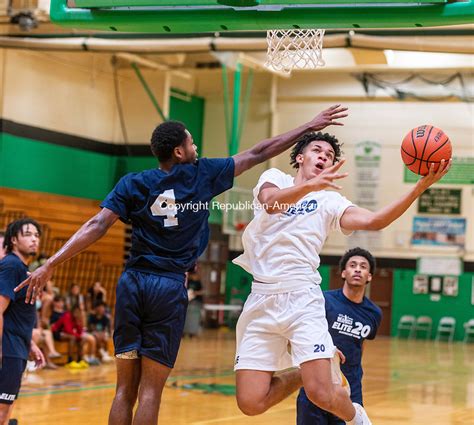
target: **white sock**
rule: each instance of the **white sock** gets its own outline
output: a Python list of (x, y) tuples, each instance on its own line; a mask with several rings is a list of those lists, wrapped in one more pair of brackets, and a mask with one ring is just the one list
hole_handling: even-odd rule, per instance
[(365, 412), (360, 404), (356, 403), (352, 403), (355, 409), (356, 413), (353, 419), (345, 423), (348, 425), (360, 425), (369, 424), (371, 423)]

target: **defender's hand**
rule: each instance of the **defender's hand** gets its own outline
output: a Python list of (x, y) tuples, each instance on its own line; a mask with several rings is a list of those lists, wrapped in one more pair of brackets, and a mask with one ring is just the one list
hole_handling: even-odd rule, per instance
[(48, 280), (50, 280), (53, 274), (53, 268), (46, 263), (40, 267), (30, 274), (28, 278), (19, 284), (14, 290), (16, 293), (26, 286), (28, 286), (25, 302), (27, 303), (34, 304), (36, 300), (42, 293), (43, 289), (46, 284)]
[(334, 125), (343, 126), (344, 124), (335, 120), (349, 116), (345, 112), (349, 109), (341, 106), (339, 103), (338, 105), (334, 105), (318, 114), (313, 120), (309, 122), (310, 129), (314, 131), (318, 131), (323, 129), (330, 125)]

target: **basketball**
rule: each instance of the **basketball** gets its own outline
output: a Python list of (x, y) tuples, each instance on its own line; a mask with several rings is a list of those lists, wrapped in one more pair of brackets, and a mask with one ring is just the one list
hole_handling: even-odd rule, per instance
[(442, 160), (448, 161), (452, 155), (452, 146), (449, 138), (442, 130), (431, 125), (422, 125), (411, 130), (404, 138), (401, 147), (401, 152), (402, 160), (409, 170), (417, 174), (424, 176), (428, 174), (432, 163), (436, 164), (435, 171)]

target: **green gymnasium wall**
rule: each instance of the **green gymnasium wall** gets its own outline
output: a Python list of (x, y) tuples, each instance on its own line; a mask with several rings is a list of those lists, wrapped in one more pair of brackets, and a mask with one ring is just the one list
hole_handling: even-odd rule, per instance
[(116, 157), (69, 147), (65, 147), (2, 133), (0, 137), (0, 185), (5, 187), (58, 194), (93, 199), (102, 199), (114, 185), (116, 176)]
[[(17, 136), (6, 133), (0, 133), (0, 186), (35, 191), (100, 200), (104, 198), (122, 175), (133, 172), (156, 167), (157, 163), (150, 151), (150, 156), (118, 156), (93, 152), (78, 148), (73, 148)], [(170, 119), (183, 121), (191, 132), (198, 149), (201, 150), (204, 112), (204, 99), (193, 96), (187, 96), (189, 101), (171, 96), (170, 101)]]
[(321, 287), (322, 291), (329, 290), (329, 286), (331, 267), (329, 266), (321, 265), (318, 269), (322, 279), (321, 283)]
[(462, 340), (464, 336), (464, 331), (463, 324), (474, 317), (474, 305), (471, 304), (472, 290), (472, 282), (474, 278), (474, 273), (465, 273), (459, 276), (459, 289), (458, 296), (454, 297), (449, 297), (442, 295), (439, 301), (430, 301), (430, 294), (413, 294), (413, 278), (416, 273), (416, 270), (395, 269), (394, 274), (392, 308), (392, 315), (391, 332), (392, 336), (396, 335), (396, 330), (398, 322), (401, 316), (407, 314), (418, 316), (425, 315), (433, 318), (433, 324), (432, 337), (434, 338), (440, 317), (451, 316), (456, 319), (456, 327), (455, 340)]
[(199, 155), (202, 154), (204, 116), (205, 104), (205, 99), (197, 96), (191, 96), (181, 91), (172, 88), (172, 93), (177, 93), (181, 97), (174, 97), (173, 94), (170, 98), (170, 119), (181, 121), (183, 121), (193, 137), (194, 142), (197, 146)]

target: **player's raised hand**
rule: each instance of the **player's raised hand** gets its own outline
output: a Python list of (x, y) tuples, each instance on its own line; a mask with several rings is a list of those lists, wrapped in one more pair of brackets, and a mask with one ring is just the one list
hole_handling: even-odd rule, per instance
[(312, 187), (313, 191), (323, 190), (327, 188), (332, 188), (338, 190), (343, 189), (333, 181), (347, 177), (349, 173), (338, 173), (339, 170), (345, 162), (345, 159), (341, 159), (340, 161), (333, 165), (323, 170), (315, 177), (309, 180), (308, 182)]
[(428, 174), (418, 181), (418, 184), (421, 186), (422, 190), (425, 190), (432, 185), (438, 181), (447, 174), (452, 164), (452, 158), (447, 161), (443, 159), (439, 165), (437, 170), (435, 170), (435, 164), (433, 163), (430, 165)]
[(47, 282), (47, 281), (51, 279), (53, 274), (53, 269), (46, 263), (37, 269), (29, 275), (27, 279), (20, 283), (14, 290), (16, 293), (26, 286), (28, 286), (25, 302), (27, 303), (34, 304), (36, 300), (42, 293), (43, 289)]
[(341, 106), (339, 103), (338, 105), (334, 105), (325, 110), (320, 113), (312, 120), (309, 123), (311, 130), (318, 131), (323, 129), (330, 125), (336, 125), (343, 126), (344, 124), (336, 120), (347, 117), (349, 115), (345, 112), (349, 109)]

